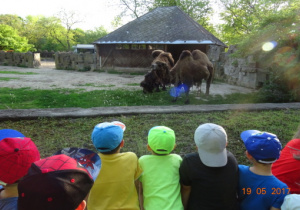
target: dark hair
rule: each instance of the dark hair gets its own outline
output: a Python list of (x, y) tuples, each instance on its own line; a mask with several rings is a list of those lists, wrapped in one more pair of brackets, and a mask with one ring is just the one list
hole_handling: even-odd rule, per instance
[[(116, 153), (119, 149), (121, 145), (122, 141), (116, 148), (110, 151), (105, 152), (101, 152), (99, 153), (106, 154), (112, 154)], [(101, 149), (106, 149), (104, 148), (98, 148)]]

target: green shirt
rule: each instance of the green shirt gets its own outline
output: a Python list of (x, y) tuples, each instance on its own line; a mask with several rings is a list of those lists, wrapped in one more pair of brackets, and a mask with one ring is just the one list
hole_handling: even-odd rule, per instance
[(179, 169), (182, 159), (179, 155), (173, 154), (161, 156), (155, 155), (145, 155), (139, 158), (139, 162), (143, 172), (139, 179), (142, 182), (144, 203), (143, 205), (146, 210), (156, 210), (160, 209), (169, 210), (183, 210), (183, 207), (181, 199), (179, 177)]

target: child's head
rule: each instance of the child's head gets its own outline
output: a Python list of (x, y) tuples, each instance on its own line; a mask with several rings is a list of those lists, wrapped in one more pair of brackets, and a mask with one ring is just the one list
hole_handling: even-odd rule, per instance
[(245, 145), (247, 151), (258, 163), (267, 164), (271, 164), (277, 160), (279, 158), (282, 147), (280, 142), (276, 135), (271, 133), (258, 131), (259, 130), (248, 130), (241, 133), (241, 137)]
[(15, 130), (9, 129), (0, 130), (0, 181), (8, 184), (12, 184), (16, 182), (26, 174), (32, 163), (40, 159), (40, 155), (38, 149), (34, 143), (31, 139), (26, 137), (21, 133)]
[(152, 151), (156, 154), (161, 155), (166, 155), (170, 153), (174, 149), (175, 145), (175, 134), (173, 130), (167, 127), (163, 126), (156, 126), (152, 128), (151, 128), (148, 133), (148, 145)]
[(198, 152), (201, 160), (204, 165), (211, 167), (221, 167), (226, 165), (227, 163), (227, 152), (226, 148), (227, 144), (227, 136), (226, 132), (223, 127), (220, 126), (212, 123), (206, 123), (201, 125), (195, 130), (194, 139), (194, 140), (198, 149)]
[(124, 124), (120, 122), (116, 121), (112, 122), (106, 122), (98, 124), (95, 126), (91, 136), (93, 144), (97, 150), (98, 151), (105, 154), (109, 154), (116, 153), (118, 150), (123, 140), (123, 134), (126, 128)]
[(84, 200), (88, 194), (94, 183), (93, 178), (85, 168), (74, 159), (64, 154), (60, 154), (36, 161), (31, 166), (26, 176), (22, 179), (20, 181), (18, 185), (18, 192), (19, 196), (18, 201), (18, 209), (23, 210), (57, 209), (74, 210), (81, 204), (86, 202)]

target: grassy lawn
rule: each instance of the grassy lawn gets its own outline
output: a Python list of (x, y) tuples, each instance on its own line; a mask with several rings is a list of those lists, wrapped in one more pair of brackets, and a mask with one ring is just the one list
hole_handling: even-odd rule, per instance
[[(150, 128), (157, 125), (165, 125), (175, 130), (176, 135), (177, 147), (174, 152), (183, 156), (188, 153), (196, 151), (193, 136), (195, 129), (202, 123), (210, 122), (218, 124), (224, 127), (227, 132), (229, 141), (228, 150), (232, 152), (237, 158), (240, 164), (248, 164), (244, 154), (245, 150), (239, 136), (243, 130), (252, 129), (267, 131), (277, 134), (284, 146), (291, 138), (300, 124), (300, 110), (277, 110), (275, 111), (265, 111), (255, 112), (233, 111), (191, 114), (148, 114), (140, 115), (100, 117), (92, 118), (61, 119), (43, 118), (32, 120), (20, 120), (8, 121), (0, 120), (0, 129), (9, 128), (19, 130), (27, 136), (32, 138), (37, 145), (43, 157), (49, 156), (59, 149), (66, 147), (82, 147), (94, 150), (90, 137), (93, 128), (96, 124), (106, 121), (119, 120), (125, 123), (127, 127), (124, 138), (126, 143), (122, 151), (133, 151), (139, 156), (150, 153), (146, 150), (147, 138), (147, 134)], [(172, 98), (168, 90), (151, 94), (143, 94), (141, 90), (133, 91), (120, 89), (114, 90), (101, 90), (86, 92), (79, 85), (77, 89), (33, 90), (29, 88), (14, 89), (10, 88), (0, 88), (0, 109), (4, 110), (9, 109), (53, 108), (76, 107), (86, 108), (97, 107), (122, 106), (141, 106), (146, 105), (159, 106), (180, 105), (184, 106), (184, 97), (180, 97), (176, 103), (172, 102)], [(213, 96), (197, 95), (194, 91), (190, 96), (190, 100), (192, 105), (211, 104), (228, 104), (261, 103), (257, 98), (256, 93), (246, 94), (235, 93), (224, 97), (220, 95)], [(86, 83), (81, 86), (97, 86), (92, 83)], [(140, 84), (132, 83), (128, 86), (137, 86)]]
[(29, 72), (25, 72), (11, 71), (0, 71), (0, 74), (12, 74), (27, 75), (35, 75), (39, 73)]
[(157, 125), (165, 125), (175, 130), (177, 147), (174, 152), (181, 155), (195, 151), (195, 145), (193, 139), (193, 135), (195, 130), (200, 124), (209, 122), (218, 124), (224, 127), (228, 135), (228, 150), (234, 154), (240, 163), (244, 164), (248, 164), (244, 154), (245, 150), (239, 136), (242, 131), (249, 129), (256, 129), (276, 133), (284, 146), (292, 137), (300, 124), (300, 110), (277, 110), (275, 111), (248, 112), (238, 111), (232, 111), (191, 114), (152, 114), (121, 116), (111, 116), (91, 118), (61, 119), (42, 118), (34, 120), (4, 121), (0, 121), (0, 129), (9, 128), (19, 130), (34, 141), (40, 150), (42, 157), (48, 156), (60, 149), (66, 147), (82, 147), (94, 150), (90, 137), (93, 127), (98, 123), (106, 121), (118, 120), (124, 122), (127, 127), (124, 137), (125, 141), (125, 146), (122, 151), (133, 151), (139, 156), (150, 153), (146, 150), (147, 134), (150, 128)]
[[(172, 98), (170, 95), (169, 91), (164, 91), (151, 94), (143, 94), (141, 90), (132, 91), (120, 89), (114, 90), (99, 90), (86, 92), (79, 87), (77, 90), (71, 89), (37, 90), (33, 90), (29, 88), (14, 89), (8, 88), (0, 88), (0, 109), (19, 109), (42, 108), (53, 108), (76, 107), (86, 108), (97, 107), (120, 106), (132, 106), (151, 105), (155, 106), (184, 105), (184, 96), (178, 99), (177, 103), (172, 102)], [(207, 104), (230, 104), (253, 103), (259, 103), (256, 98), (255, 94), (245, 94), (235, 93), (224, 97), (220, 95), (208, 96), (201, 94), (200, 97), (193, 91), (190, 95), (190, 104), (196, 105)], [(84, 84), (87, 85), (93, 86), (93, 84)], [(135, 83), (130, 85), (136, 85)]]

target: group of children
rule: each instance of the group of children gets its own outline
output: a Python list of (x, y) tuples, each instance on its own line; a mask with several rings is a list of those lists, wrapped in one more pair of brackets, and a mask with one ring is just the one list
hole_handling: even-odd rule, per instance
[[(34, 152), (28, 155), (28, 164), (21, 167), (23, 172), (13, 179), (8, 178), (12, 173), (3, 170), (2, 160), (0, 160), (0, 180), (7, 184), (0, 194), (0, 209), (17, 209), (16, 203), (19, 209), (40, 209), (34, 205), (40, 202), (44, 209), (84, 209), (87, 204), (87, 210), (110, 209), (147, 209), (177, 210), (186, 209), (229, 210), (246, 210), (255, 209), (260, 210), (295, 209), (299, 208), (299, 195), (289, 193), (299, 193), (300, 185), (288, 185), (281, 181), (272, 174), (272, 164), (279, 159), (282, 146), (276, 135), (256, 130), (248, 130), (241, 133), (241, 138), (246, 148), (246, 156), (253, 166), (238, 165), (236, 158), (226, 149), (228, 142), (226, 131), (221, 126), (211, 123), (202, 124), (195, 130), (194, 139), (197, 148), (197, 152), (185, 155), (183, 159), (179, 155), (171, 153), (176, 146), (175, 132), (171, 128), (164, 126), (155, 126), (149, 130), (147, 148), (152, 155), (144, 155), (139, 158), (132, 152), (120, 152), (124, 145), (124, 133), (126, 126), (119, 121), (101, 123), (95, 126), (91, 136), (92, 142), (99, 154), (102, 164), (98, 177), (93, 181), (88, 172), (79, 165), (74, 165), (69, 158), (59, 155), (39, 160), (39, 154), (35, 146), (30, 145)], [(17, 137), (17, 142), (10, 153), (20, 153), (20, 141), (26, 139), (22, 133), (9, 136), (0, 130), (0, 154), (2, 149), (3, 142)], [(56, 190), (51, 189), (58, 183), (64, 182), (60, 186), (65, 189), (64, 194), (48, 194)], [(297, 143), (299, 148), (292, 147), (297, 153), (290, 154), (297, 156), (295, 165), (300, 164), (300, 139)], [(5, 208), (4, 201), (16, 207)], [(6, 169), (11, 168), (8, 161), (9, 157), (6, 157)], [(9, 203), (8, 199), (14, 197), (14, 201)], [(299, 184), (299, 177), (293, 176)], [(10, 192), (14, 192), (13, 196), (7, 196)], [(41, 203), (44, 198), (47, 203)], [(10, 191), (10, 187), (15, 187)], [(46, 186), (45, 182), (49, 182)]]

